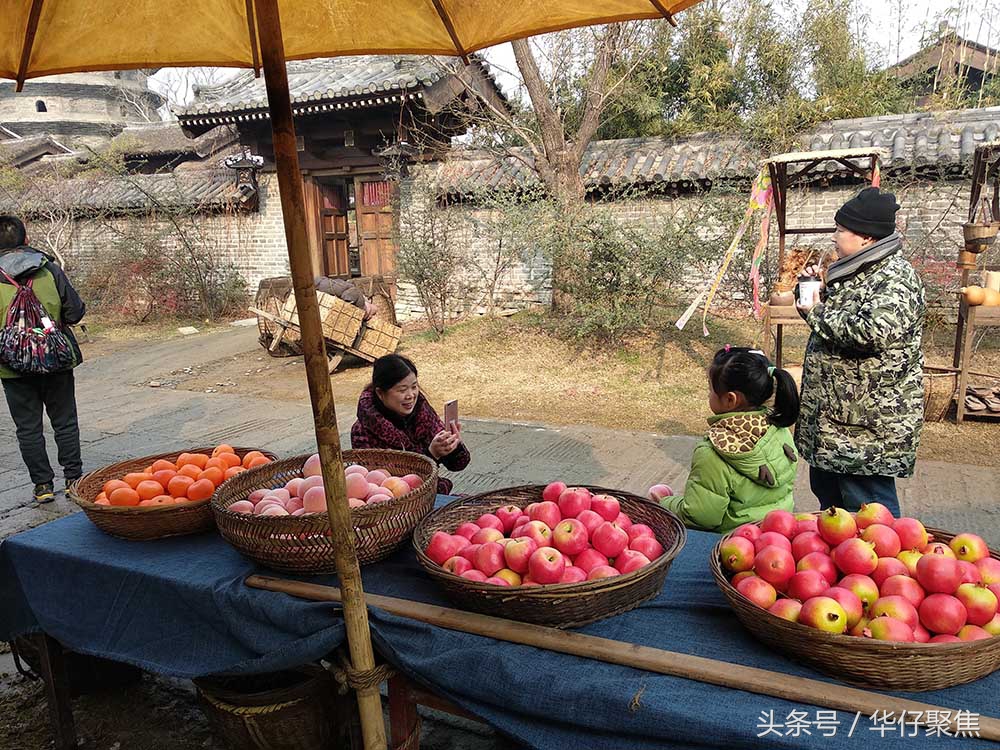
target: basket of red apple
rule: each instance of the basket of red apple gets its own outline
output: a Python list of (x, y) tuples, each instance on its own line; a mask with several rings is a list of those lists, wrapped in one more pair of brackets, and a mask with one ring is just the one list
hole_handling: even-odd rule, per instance
[(479, 613), (556, 627), (580, 626), (633, 609), (659, 593), (672, 561), (685, 545), (686, 529), (676, 516), (659, 505), (629, 493), (593, 487), (570, 487), (557, 481), (546, 486), (518, 486), (460, 499), (427, 515), (414, 530), (413, 543), (420, 563), (459, 606)]
[(955, 534), (927, 527), (912, 517), (895, 518), (882, 504), (869, 503), (854, 514), (837, 507), (805, 515), (773, 510), (758, 524), (745, 524), (721, 539), (712, 552), (711, 567), (716, 581), (741, 621), (758, 639), (825, 673), (851, 683), (885, 689), (920, 691), (941, 689), (983, 678), (1000, 667), (1000, 558), (977, 534)]
[[(218, 528), (223, 537), (249, 559), (279, 571), (301, 574), (326, 574), (335, 572), (334, 551), (319, 456), (315, 454), (275, 462), (236, 477), (219, 488), (212, 500), (212, 508)], [(416, 453), (376, 449), (344, 450), (345, 482), (359, 563), (365, 564), (384, 559), (405, 542), (417, 524), (433, 507), (437, 486), (437, 466), (429, 458)]]

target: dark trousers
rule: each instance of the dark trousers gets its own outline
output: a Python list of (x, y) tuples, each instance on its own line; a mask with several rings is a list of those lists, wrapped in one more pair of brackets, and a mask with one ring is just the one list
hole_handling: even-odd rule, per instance
[(54, 432), (59, 462), (67, 479), (74, 480), (82, 474), (81, 448), (73, 371), (2, 380), (5, 397), (16, 428), (16, 434), (21, 454), (33, 483), (40, 484), (53, 481), (54, 474), (48, 458), (43, 431), (43, 410), (47, 414)]
[(867, 476), (836, 473), (810, 466), (810, 487), (820, 502), (821, 508), (825, 509), (834, 506), (853, 511), (859, 510), (862, 504), (869, 502), (878, 502), (887, 507), (895, 517), (900, 517), (900, 508), (895, 485), (895, 478), (890, 476)]

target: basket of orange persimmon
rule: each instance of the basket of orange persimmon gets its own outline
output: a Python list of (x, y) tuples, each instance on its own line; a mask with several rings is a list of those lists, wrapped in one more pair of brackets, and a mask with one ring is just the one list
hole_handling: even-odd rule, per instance
[(941, 689), (979, 679), (1000, 668), (1000, 556), (974, 533), (954, 534), (924, 526), (916, 517), (895, 518), (886, 507), (873, 501), (854, 513), (836, 507), (806, 515), (773, 510), (759, 524), (744, 524), (716, 544), (710, 562), (714, 578), (744, 626), (765, 643), (846, 682), (884, 689), (921, 691)]
[(133, 540), (147, 540), (201, 532), (214, 528), (214, 521), (209, 502), (215, 490), (236, 475), (272, 462), (277, 456), (261, 449), (235, 447), (224, 445), (148, 456), (110, 465), (85, 475), (68, 489), (68, 494), (83, 510), (91, 521), (103, 531), (117, 537)]

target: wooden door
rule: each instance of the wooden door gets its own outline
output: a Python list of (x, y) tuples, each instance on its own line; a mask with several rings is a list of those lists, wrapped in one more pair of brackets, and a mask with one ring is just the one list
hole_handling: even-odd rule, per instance
[(361, 241), (361, 272), (363, 276), (382, 275), (389, 282), (394, 281), (396, 274), (396, 256), (397, 250), (394, 240), (395, 207), (397, 203), (395, 183), (379, 181), (365, 181), (358, 179), (355, 184), (357, 212)]
[(349, 244), (349, 232), (347, 212), (347, 203), (344, 187), (332, 184), (319, 184), (320, 233), (321, 245), (321, 253), (324, 274), (328, 276), (350, 276), (348, 252)]

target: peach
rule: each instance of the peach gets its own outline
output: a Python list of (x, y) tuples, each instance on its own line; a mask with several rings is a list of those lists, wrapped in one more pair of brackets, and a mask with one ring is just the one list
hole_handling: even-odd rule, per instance
[(301, 516), (306, 514), (306, 512), (304, 508), (299, 508), (299, 509), (291, 512), (290, 515), (293, 516)]
[(325, 489), (321, 487), (312, 487), (305, 491), (302, 499), (304, 509), (308, 512), (326, 512), (326, 506)]
[(355, 508), (362, 507), (366, 505), (366, 501), (356, 498), (348, 498), (348, 503), (351, 508)]
[(370, 493), (370, 484), (365, 477), (357, 474), (353, 474), (345, 478), (347, 496), (352, 497), (356, 497), (360, 498), (367, 497)]
[(384, 481), (390, 477), (389, 472), (380, 469), (368, 472), (366, 477), (369, 482), (380, 486)]
[(324, 483), (322, 476), (311, 476), (305, 478), (299, 488), (299, 496), (303, 496), (306, 491), (312, 487), (318, 486), (322, 487)]
[(407, 474), (401, 478), (413, 489), (417, 489), (422, 485), (424, 480), (421, 476), (414, 474)]
[(367, 468), (361, 465), (350, 465), (345, 468), (345, 476), (348, 476), (352, 474), (358, 474), (362, 476), (362, 477), (366, 477), (369, 472)]
[(286, 483), (285, 488), (289, 493), (293, 497), (301, 496), (301, 486), (303, 483), (303, 478), (293, 478)]
[(252, 503), (255, 504), (269, 493), (269, 490), (265, 489), (259, 489), (255, 490), (248, 495), (247, 500)]
[(253, 514), (254, 510), (254, 504), (248, 500), (243, 500), (232, 503), (226, 510), (237, 513)]
[(284, 503), (288, 501), (291, 497), (290, 493), (287, 489), (283, 488), (275, 489), (270, 491), (269, 495), (276, 497)]
[(394, 477), (389, 477), (382, 482), (382, 487), (391, 491), (392, 495), (395, 497), (401, 497), (412, 491), (410, 485), (400, 478)]
[(391, 499), (390, 497), (383, 495), (377, 494), (370, 497), (366, 500), (366, 504), (373, 504), (382, 503), (387, 501)]
[(321, 462), (318, 452), (308, 457), (303, 466), (303, 476), (307, 478), (321, 475)]
[(299, 509), (304, 507), (302, 499), (297, 497), (294, 497), (285, 502), (284, 505), (285, 509), (291, 513)]
[(284, 508), (278, 505), (269, 505), (261, 511), (259, 515), (264, 516), (287, 516), (291, 514)]

